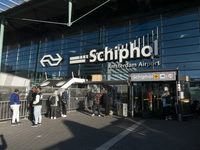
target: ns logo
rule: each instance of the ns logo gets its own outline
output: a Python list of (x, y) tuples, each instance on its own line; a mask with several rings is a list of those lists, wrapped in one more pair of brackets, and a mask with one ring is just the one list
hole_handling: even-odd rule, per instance
[(43, 67), (47, 67), (46, 63), (47, 63), (51, 66), (58, 66), (61, 62), (63, 59), (58, 53), (56, 53), (57, 57), (58, 58), (55, 58), (51, 55), (44, 55), (42, 59), (41, 58), (40, 62)]

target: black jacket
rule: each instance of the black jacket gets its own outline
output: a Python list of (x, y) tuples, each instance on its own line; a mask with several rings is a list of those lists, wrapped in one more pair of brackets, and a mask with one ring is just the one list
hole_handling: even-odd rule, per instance
[(36, 94), (38, 93), (35, 92), (34, 94), (32, 90), (31, 90), (28, 95), (27, 98), (27, 104), (28, 104), (32, 105), (34, 100), (35, 100)]

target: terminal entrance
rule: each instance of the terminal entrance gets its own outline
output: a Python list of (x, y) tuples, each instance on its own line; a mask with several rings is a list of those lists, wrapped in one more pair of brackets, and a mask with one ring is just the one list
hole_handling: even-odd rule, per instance
[[(133, 102), (134, 112), (134, 116), (148, 117), (152, 116), (161, 118), (163, 116), (162, 109), (163, 109), (162, 104), (161, 97), (164, 91), (164, 89), (168, 89), (169, 93), (173, 98), (175, 100), (176, 98), (176, 82), (171, 82), (167, 81), (169, 82), (140, 82), (132, 83), (133, 95), (134, 99)], [(175, 103), (175, 101), (173, 102)]]
[(172, 106), (172, 110), (171, 112), (173, 116), (177, 118), (178, 113), (178, 103), (180, 100), (178, 95), (180, 95), (180, 90), (178, 86), (178, 80), (180, 80), (178, 76), (178, 70), (152, 70), (148, 71), (135, 71), (131, 72), (130, 77), (130, 92), (129, 111), (132, 116), (145, 117), (152, 117), (163, 118), (163, 103), (161, 100), (162, 95), (166, 89), (173, 98)]

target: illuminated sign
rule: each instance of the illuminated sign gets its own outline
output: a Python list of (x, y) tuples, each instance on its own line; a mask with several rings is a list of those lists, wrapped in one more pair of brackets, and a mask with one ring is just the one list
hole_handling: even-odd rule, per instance
[(102, 75), (92, 75), (92, 81), (102, 81)]
[(176, 79), (176, 73), (175, 71), (173, 72), (159, 72), (143, 73), (132, 73), (131, 76), (131, 81), (175, 81)]
[(125, 60), (130, 59), (147, 58), (151, 56), (153, 54), (154, 56), (158, 56), (158, 40), (156, 40), (152, 43), (154, 43), (154, 49), (149, 45), (143, 46), (141, 49), (140, 46), (136, 46), (136, 42), (132, 43), (131, 41), (129, 44), (127, 44), (119, 46), (115, 46), (114, 48), (104, 47), (106, 48), (102, 51), (97, 51), (96, 49), (92, 49), (89, 53), (89, 55), (85, 55), (70, 57), (70, 64), (75, 64), (86, 63), (87, 58), (90, 63), (98, 62), (113, 61), (117, 61), (121, 63)]

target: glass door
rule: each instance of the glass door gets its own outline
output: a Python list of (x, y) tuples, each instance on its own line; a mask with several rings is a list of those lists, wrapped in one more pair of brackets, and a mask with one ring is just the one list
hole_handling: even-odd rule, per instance
[(167, 90), (168, 89), (170, 94), (176, 99), (176, 89), (175, 82), (138, 82), (132, 84), (133, 88), (133, 98), (134, 114), (135, 116), (148, 117), (152, 117), (152, 116), (161, 118), (163, 114), (163, 109), (162, 104), (161, 97), (164, 92), (164, 90), (167, 86)]

